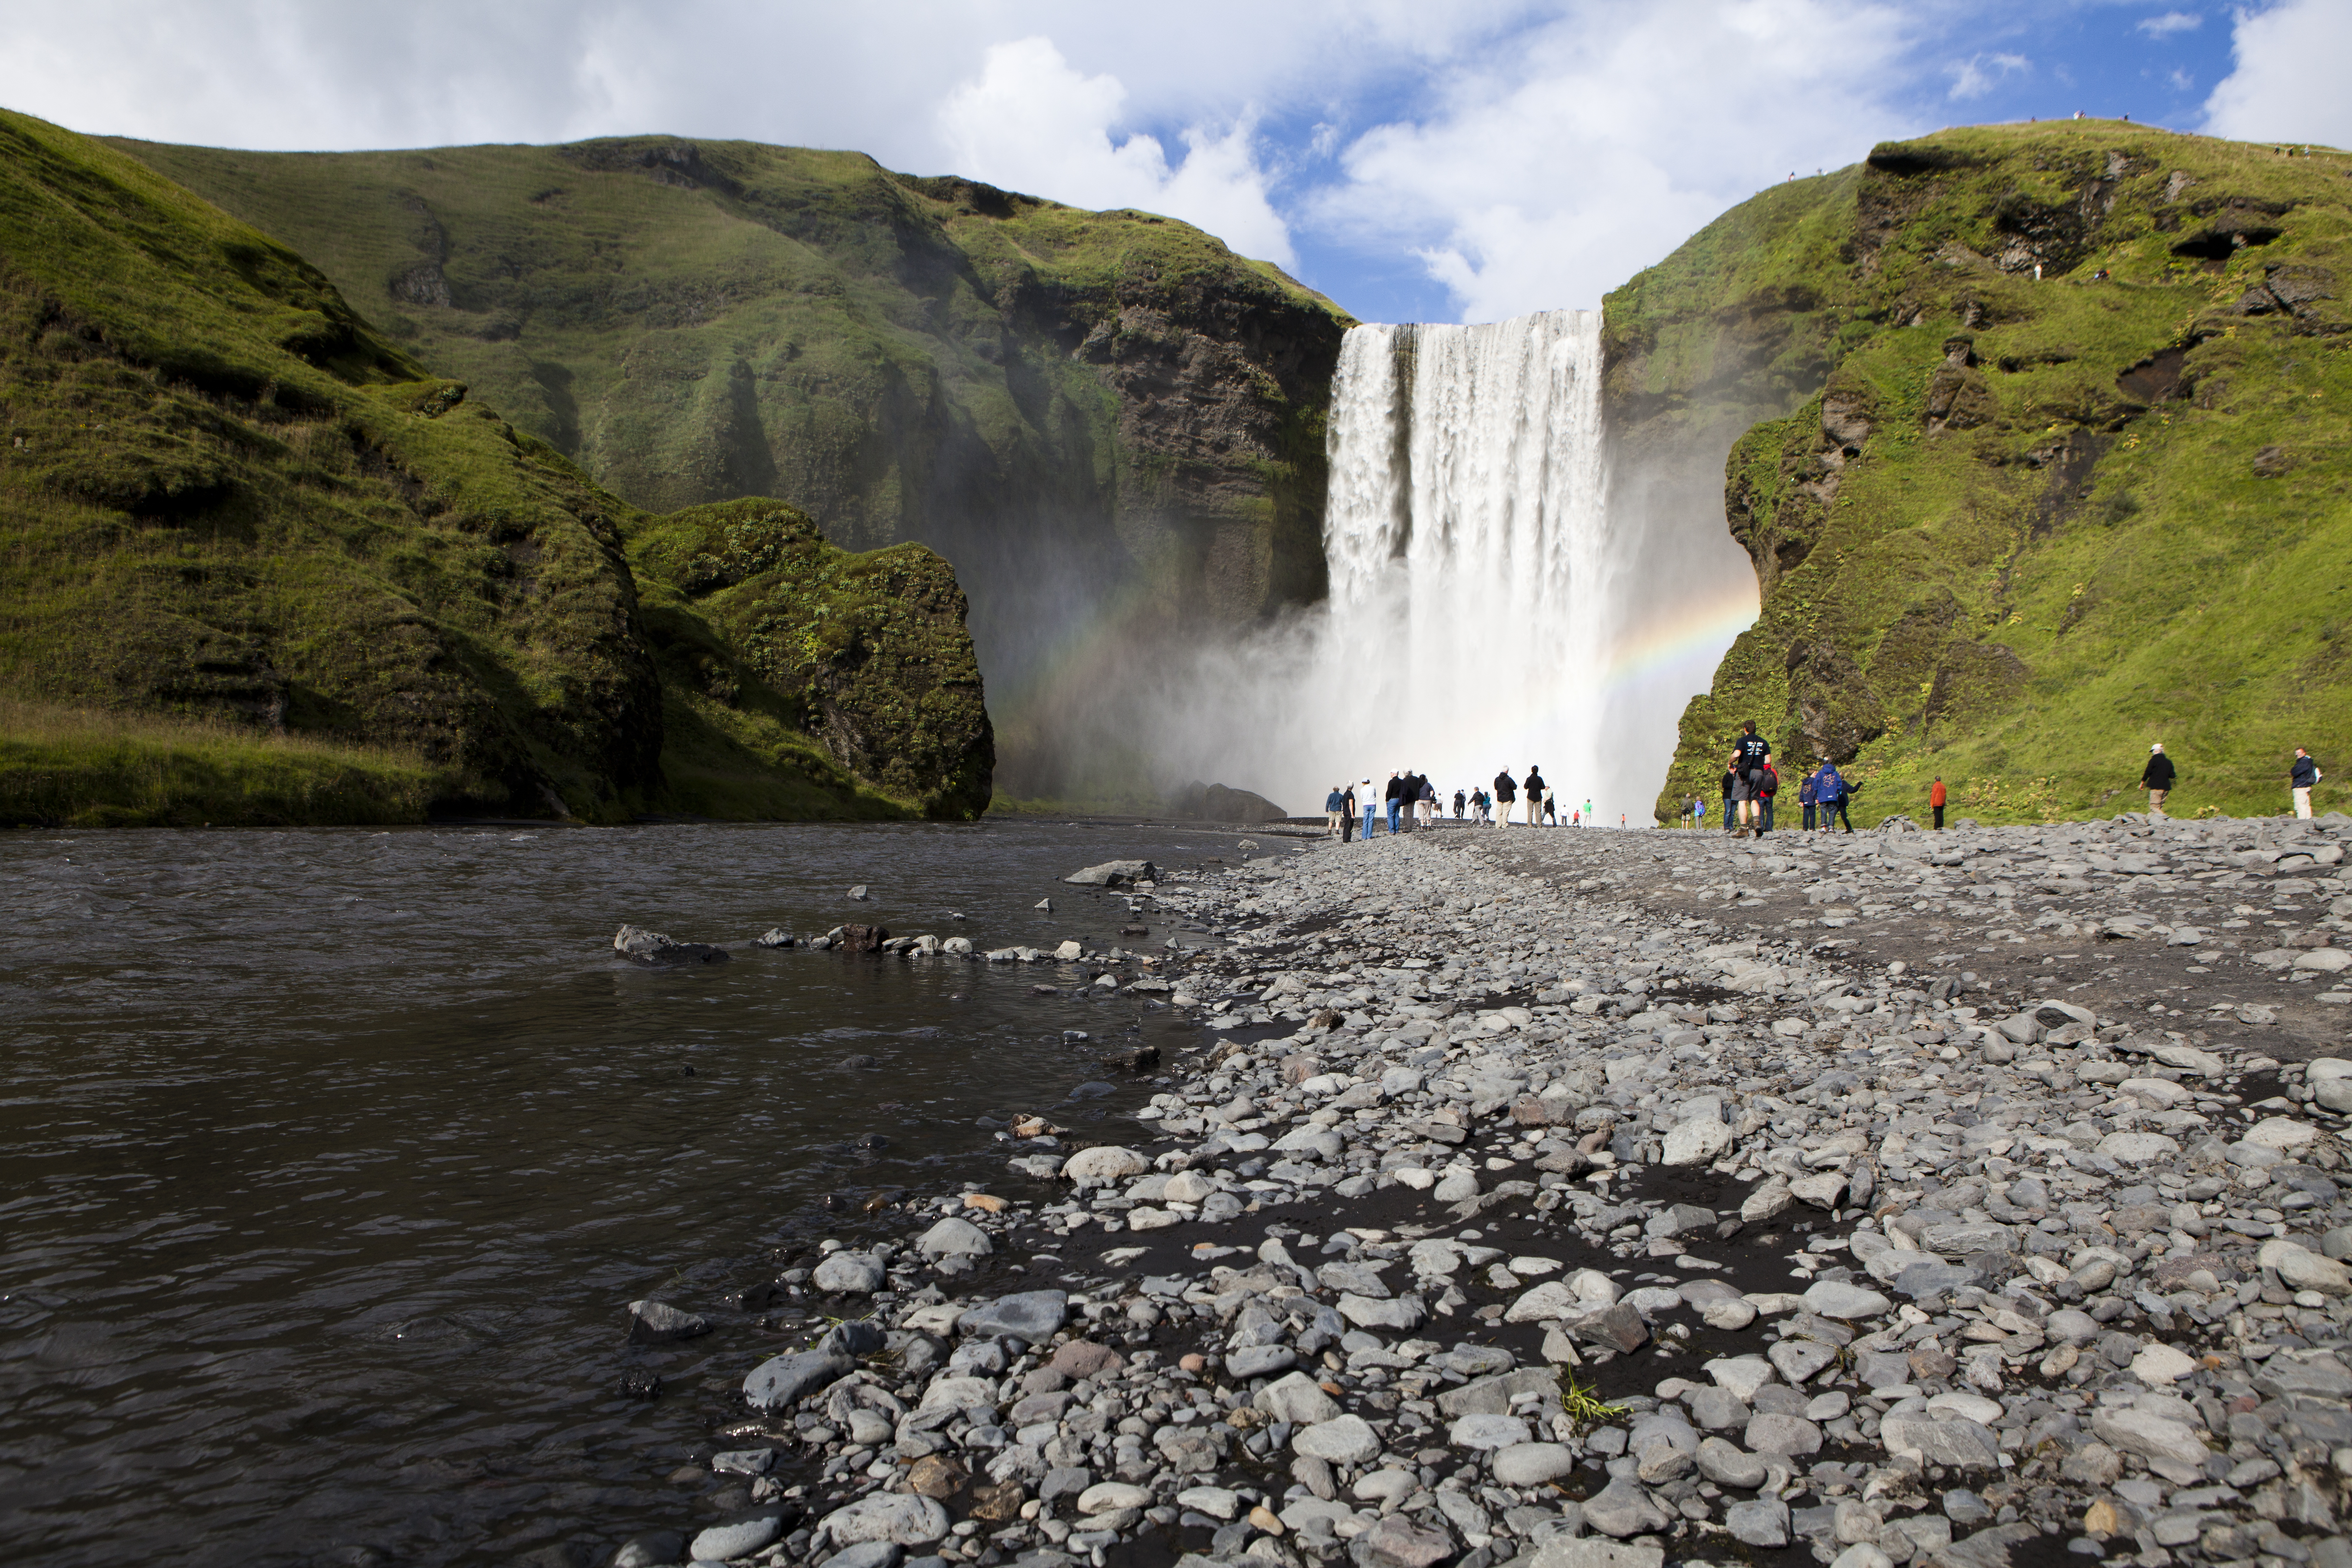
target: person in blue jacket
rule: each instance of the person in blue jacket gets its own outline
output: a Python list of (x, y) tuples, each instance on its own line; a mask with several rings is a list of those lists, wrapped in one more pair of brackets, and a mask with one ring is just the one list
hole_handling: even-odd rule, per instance
[(1815, 775), (1815, 794), (1820, 811), (1822, 829), (1829, 829), (1841, 823), (1849, 836), (1853, 831), (1846, 809), (1853, 792), (1833, 763), (1824, 757)]

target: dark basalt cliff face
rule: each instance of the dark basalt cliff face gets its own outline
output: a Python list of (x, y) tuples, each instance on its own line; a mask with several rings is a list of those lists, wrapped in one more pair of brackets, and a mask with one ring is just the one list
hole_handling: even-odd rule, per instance
[[(958, 588), (943, 563), (919, 547), (849, 556), (803, 526), (752, 584), (767, 626), (849, 627), (797, 661), (734, 649), (652, 557), (634, 573), (629, 556), (647, 537), (694, 531), (698, 519), (655, 519), (593, 483), (573, 462), (386, 340), (302, 257), (108, 146), (22, 116), (0, 120), (0, 819), (87, 822), (412, 819), (429, 809), (620, 820), (646, 810), (793, 816), (975, 816), (987, 804), (992, 752)], [(742, 680), (703, 680), (696, 655), (751, 669)], [(65, 740), (16, 734), (26, 711)], [(433, 296), (440, 286), (412, 271), (405, 286)]]
[(126, 150), (314, 258), (349, 300), (411, 354), (473, 389), (632, 503), (660, 511), (754, 495), (784, 498), (852, 550), (919, 541), (948, 557), (968, 594), (1013, 788), (1031, 795), (1069, 787), (1119, 671), (1322, 595), (1323, 416), (1345, 316), (1326, 300), (1187, 226), (1138, 212), (1088, 213), (959, 179), (895, 175), (858, 153), (635, 137), (552, 148), (483, 147), (382, 153), (262, 154), (124, 142)]
[(1955, 816), (2031, 821), (2122, 809), (2153, 741), (2182, 761), (2181, 812), (2279, 810), (2292, 748), (2352, 749), (2352, 418), (2341, 285), (2352, 258), (2352, 157), (2306, 156), (2105, 121), (1969, 129), (1877, 149), (1863, 165), (1769, 192), (1734, 211), (1607, 300), (1609, 412), (1633, 495), (1667, 507), (1718, 506), (1758, 573), (1763, 611), (1687, 711), (1657, 816), (1670, 821), (1691, 794), (1715, 800), (1731, 737), (1750, 718), (1773, 740), (1790, 787), (1822, 755), (1868, 779), (1864, 815), (1923, 810), (1929, 781), (1946, 779)]

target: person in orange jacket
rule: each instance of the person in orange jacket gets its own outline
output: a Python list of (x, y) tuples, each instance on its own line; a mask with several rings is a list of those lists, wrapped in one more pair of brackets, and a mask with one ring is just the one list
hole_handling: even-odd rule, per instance
[(1947, 799), (1947, 789), (1942, 780), (1938, 774), (1931, 785), (1929, 802), (1933, 815), (1933, 824), (1936, 830), (1944, 827), (1944, 816)]

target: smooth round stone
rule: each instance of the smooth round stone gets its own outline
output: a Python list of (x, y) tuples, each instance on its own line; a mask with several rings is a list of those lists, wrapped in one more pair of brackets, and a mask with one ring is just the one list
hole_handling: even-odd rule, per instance
[(2183, 1352), (2168, 1344), (2156, 1342), (2142, 1348), (2133, 1358), (2128, 1370), (2142, 1382), (2152, 1387), (2168, 1386), (2192, 1374), (2198, 1363)]
[(695, 1536), (689, 1553), (694, 1560), (724, 1561), (747, 1556), (764, 1549), (780, 1537), (782, 1531), (781, 1518), (768, 1517), (710, 1527)]
[(1522, 1442), (1497, 1448), (1491, 1462), (1496, 1484), (1507, 1487), (1528, 1487), (1546, 1484), (1573, 1470), (1577, 1462), (1574, 1453), (1562, 1444), (1539, 1442)]
[(1449, 1439), (1454, 1447), (1479, 1450), (1492, 1450), (1529, 1443), (1530, 1433), (1526, 1421), (1509, 1415), (1472, 1414), (1457, 1418), (1449, 1428)]
[(1149, 1489), (1123, 1482), (1105, 1481), (1089, 1487), (1080, 1494), (1077, 1502), (1078, 1512), (1089, 1515), (1126, 1509), (1140, 1509), (1150, 1505), (1152, 1495)]
[(1822, 1280), (1812, 1285), (1803, 1293), (1802, 1300), (1805, 1309), (1823, 1317), (1848, 1320), (1874, 1316), (1890, 1311), (1894, 1306), (1891, 1300), (1879, 1292), (1847, 1282)]

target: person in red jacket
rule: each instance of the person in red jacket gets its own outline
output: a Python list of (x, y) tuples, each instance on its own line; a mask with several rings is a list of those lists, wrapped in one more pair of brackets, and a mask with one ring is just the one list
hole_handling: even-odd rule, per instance
[(1944, 816), (1947, 799), (1946, 785), (1938, 774), (1931, 785), (1929, 802), (1933, 815), (1933, 825), (1936, 829), (1941, 829), (1944, 825)]

